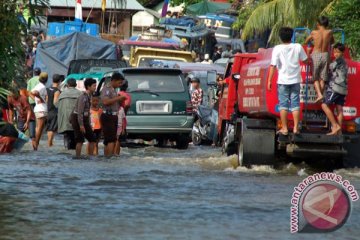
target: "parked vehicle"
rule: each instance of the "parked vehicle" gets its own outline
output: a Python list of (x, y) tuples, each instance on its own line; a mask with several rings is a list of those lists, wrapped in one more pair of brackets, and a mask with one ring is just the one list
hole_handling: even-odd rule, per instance
[(134, 40), (128, 39), (130, 40), (122, 40), (118, 43), (121, 50), (121, 54), (124, 59), (128, 61), (129, 61), (130, 57), (131, 50), (132, 48), (141, 47), (145, 47), (161, 49), (178, 50), (180, 50), (180, 44), (178, 43), (169, 42), (157, 41), (152, 41)]
[[(128, 138), (150, 140), (156, 139), (160, 146), (168, 141), (176, 141), (176, 147), (180, 149), (187, 149), (193, 124), (192, 108), (190, 98), (185, 79), (181, 71), (177, 69), (157, 68), (126, 68), (115, 70), (122, 73), (128, 82), (129, 87), (127, 91), (131, 94), (132, 102), (127, 114), (127, 119), (128, 123), (127, 128)], [(99, 92), (104, 82), (109, 81), (114, 70), (105, 74), (98, 87)]]
[(201, 23), (205, 24), (208, 28), (214, 30), (215, 32), (215, 36), (218, 38), (226, 38), (226, 39), (230, 38), (234, 38), (238, 37), (232, 28), (232, 24), (236, 21), (236, 17), (230, 15), (224, 14), (219, 14), (209, 13), (209, 14), (197, 16), (200, 19)]
[(183, 62), (191, 62), (193, 61), (193, 57), (191, 53), (192, 52), (173, 50), (162, 49), (150, 48), (142, 48), (138, 47), (136, 48), (132, 48), (129, 62), (131, 66), (136, 67), (150, 67), (152, 62), (155, 61), (159, 61), (163, 60)]
[(223, 75), (225, 71), (225, 67), (213, 64), (192, 63), (188, 62), (177, 62), (172, 66), (175, 68), (177, 68), (181, 70), (184, 74), (188, 74), (189, 72), (196, 71), (217, 71), (215, 72), (219, 75)]
[(126, 62), (121, 60), (97, 59), (83, 59), (79, 60), (71, 60), (68, 70), (68, 74), (64, 81), (60, 84), (60, 89), (63, 89), (66, 85), (68, 79), (73, 78), (77, 81), (77, 88), (82, 91), (85, 91), (84, 82), (86, 78), (92, 78), (98, 81), (101, 80), (105, 72), (111, 71), (113, 69), (123, 68), (127, 66)]
[(213, 63), (216, 65), (222, 66), (222, 67), (226, 68), (227, 65), (229, 61), (229, 58), (221, 58), (217, 60)]
[[(256, 164), (274, 164), (275, 156), (285, 156), (295, 158), (305, 158), (310, 155), (313, 159), (318, 156), (326, 157), (329, 161), (333, 160), (334, 165), (341, 166), (343, 160), (354, 154), (354, 148), (347, 147), (349, 144), (354, 146), (359, 139), (359, 135), (356, 131), (354, 120), (360, 116), (360, 96), (358, 92), (360, 88), (360, 63), (352, 61), (348, 49), (346, 49), (345, 56), (349, 69), (348, 74), (348, 81), (349, 91), (344, 109), (344, 122), (342, 127), (343, 135), (329, 136), (325, 134), (330, 130), (324, 128), (326, 120), (320, 104), (315, 104), (316, 95), (313, 84), (309, 77), (311, 73), (309, 68), (305, 65), (301, 66), (302, 79), (301, 90), (301, 123), (302, 127), (300, 135), (276, 136), (276, 130), (281, 126), (277, 101), (276, 77), (272, 80), (274, 88), (269, 92), (266, 88), (266, 83), (271, 56), (273, 49), (260, 49), (257, 53), (250, 53), (237, 54), (229, 63), (226, 72), (226, 83), (221, 92), (219, 111), (219, 133), (224, 153), (230, 154), (237, 154), (239, 165), (248, 166)], [(289, 126), (294, 124), (289, 114)], [(356, 164), (360, 166), (360, 160), (353, 158), (352, 162), (357, 160)]]

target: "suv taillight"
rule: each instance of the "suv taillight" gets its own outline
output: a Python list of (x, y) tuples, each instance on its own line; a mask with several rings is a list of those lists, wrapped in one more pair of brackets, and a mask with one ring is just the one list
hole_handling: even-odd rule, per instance
[(187, 101), (186, 104), (186, 113), (190, 115), (193, 113), (193, 107), (191, 101)]

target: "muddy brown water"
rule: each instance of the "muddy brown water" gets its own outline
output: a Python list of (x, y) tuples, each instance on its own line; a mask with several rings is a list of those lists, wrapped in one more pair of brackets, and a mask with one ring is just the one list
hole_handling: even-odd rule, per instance
[[(64, 151), (60, 140), (51, 148), (40, 147), (39, 152), (32, 152), (27, 145), (21, 152), (0, 156), (0, 239), (194, 239), (360, 239), (360, 202), (354, 202), (351, 217), (343, 227), (336, 232), (325, 234), (289, 234), (290, 197), (295, 186), (313, 170), (304, 164), (286, 164), (277, 170), (263, 165), (248, 169), (242, 167), (234, 168), (235, 157), (223, 157), (218, 149), (204, 146), (200, 147), (191, 146), (185, 151), (168, 148), (143, 147), (139, 148), (125, 148), (120, 158), (106, 159), (102, 157), (83, 160), (74, 160), (71, 152)], [(348, 179), (359, 191), (360, 185), (360, 169), (342, 169), (335, 171)]]

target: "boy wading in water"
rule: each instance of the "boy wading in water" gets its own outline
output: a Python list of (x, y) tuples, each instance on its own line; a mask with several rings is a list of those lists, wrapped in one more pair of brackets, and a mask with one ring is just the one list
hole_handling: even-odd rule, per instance
[[(93, 153), (94, 155), (98, 155), (98, 145), (101, 135), (101, 127), (100, 118), (102, 113), (102, 109), (100, 108), (99, 107), (100, 98), (99, 94), (95, 92), (92, 96), (91, 101), (91, 107), (90, 111), (91, 121), (91, 125), (96, 138), (96, 142), (94, 146), (94, 151)], [(88, 153), (90, 154), (91, 149), (88, 146)]]
[[(334, 52), (335, 60), (330, 65), (330, 75), (329, 84), (326, 93), (325, 102), (321, 104), (323, 109), (332, 126), (331, 132), (327, 135), (334, 135), (341, 134), (341, 128), (343, 120), (343, 107), (345, 102), (345, 98), (348, 92), (347, 79), (347, 72), (348, 70), (347, 65), (343, 57), (343, 54), (345, 50), (345, 46), (340, 43), (334, 44)], [(335, 104), (337, 113), (337, 120), (332, 111), (329, 106)]]
[(311, 55), (312, 62), (313, 64), (312, 68), (314, 85), (317, 95), (317, 100), (316, 98), (315, 103), (321, 102), (324, 98), (323, 94), (325, 87), (325, 83), (328, 77), (328, 69), (330, 58), (330, 53), (329, 55), (331, 45), (334, 41), (332, 30), (327, 29), (329, 24), (329, 19), (323, 16), (318, 19), (317, 26), (317, 30), (312, 31), (309, 37), (306, 39), (305, 44), (307, 44), (312, 40), (314, 46), (313, 51)]
[(277, 132), (284, 135), (288, 135), (287, 117), (289, 109), (291, 111), (294, 119), (294, 126), (293, 130), (294, 134), (299, 134), (300, 104), (300, 84), (301, 80), (300, 69), (300, 61), (306, 62), (307, 56), (302, 46), (297, 43), (291, 43), (291, 39), (293, 34), (293, 29), (285, 27), (282, 27), (279, 32), (280, 38), (283, 43), (274, 47), (272, 54), (270, 70), (267, 82), (268, 82), (268, 90), (271, 91), (272, 87), (272, 79), (276, 68), (278, 68), (278, 78), (277, 82), (278, 86), (278, 93), (280, 116), (282, 124), (282, 128)]

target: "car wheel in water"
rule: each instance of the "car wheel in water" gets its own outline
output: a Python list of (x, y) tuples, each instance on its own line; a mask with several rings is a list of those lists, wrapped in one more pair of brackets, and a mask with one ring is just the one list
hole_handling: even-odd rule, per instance
[(179, 135), (176, 139), (176, 148), (179, 149), (187, 149), (189, 144), (189, 140), (187, 135)]

